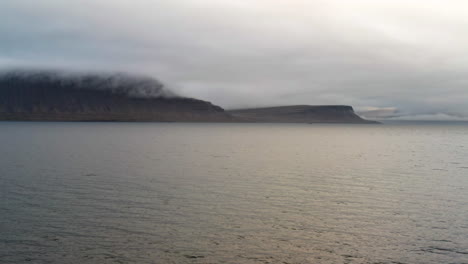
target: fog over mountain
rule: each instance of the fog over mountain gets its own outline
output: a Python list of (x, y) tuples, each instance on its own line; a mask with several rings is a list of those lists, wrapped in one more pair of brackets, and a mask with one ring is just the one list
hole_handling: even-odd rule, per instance
[(71, 121), (154, 122), (233, 122), (234, 118), (220, 107), (205, 101), (179, 96), (166, 89), (162, 83), (153, 78), (122, 73), (95, 73), (52, 71), (41, 71), (24, 70), (18, 71), (0, 72), (0, 120), (23, 121)]
[(74, 1), (52, 0), (2, 0), (0, 4), (0, 68), (20, 68), (59, 69), (87, 71), (121, 71), (153, 76), (163, 82), (178, 94), (215, 102), (225, 108), (308, 104), (327, 104), (352, 105), (363, 117), (381, 119), (468, 120), (468, 56), (465, 51), (468, 44), (468, 2), (460, 0), (447, 1), (385, 0), (248, 0), (92, 0)]
[(168, 89), (159, 81), (150, 77), (125, 73), (30, 70), (22, 70), (0, 71), (0, 121), (73, 121), (152, 122), (223, 122), (290, 123), (334, 123), (377, 124), (378, 122), (363, 119), (355, 113), (352, 106), (339, 105), (319, 106), (300, 105), (268, 108), (240, 109), (233, 111), (227, 111), (211, 102), (180, 96)]
[(59, 87), (63, 89), (94, 90), (102, 91), (107, 90), (114, 94), (121, 94), (136, 98), (171, 98), (179, 96), (172, 91), (168, 89), (157, 79), (141, 75), (134, 75), (126, 73), (114, 72), (77, 72), (71, 71), (49, 70), (17, 69), (13, 70), (8, 70), (0, 71), (0, 89), (4, 89), (11, 85), (15, 85), (19, 87), (27, 87), (48, 86)]

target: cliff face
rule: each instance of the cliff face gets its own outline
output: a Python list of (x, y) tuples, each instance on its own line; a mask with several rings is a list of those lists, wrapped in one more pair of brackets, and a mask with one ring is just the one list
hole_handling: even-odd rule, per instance
[(236, 110), (226, 111), (220, 107), (205, 101), (189, 98), (181, 97), (165, 89), (163, 85), (155, 79), (121, 74), (86, 74), (76, 75), (53, 72), (45, 72), (18, 71), (12, 72), (0, 73), (0, 120), (33, 121), (143, 121), (166, 122), (255, 122), (288, 123), (376, 123), (371, 121), (364, 120), (354, 113), (353, 108), (349, 106), (310, 106), (304, 105)]
[(153, 79), (136, 77), (124, 75), (83, 75), (66, 76), (43, 72), (28, 73), (20, 72), (11, 72), (0, 75), (0, 120), (75, 121), (151, 121), (184, 122), (221, 122), (232, 121), (232, 117), (221, 108), (208, 102), (190, 98), (179, 97), (167, 90), (157, 81)]
[(320, 106), (298, 105), (294, 106), (284, 106), (278, 107), (258, 108), (234, 110), (228, 112), (235, 117), (249, 122), (292, 123), (370, 123), (378, 123), (376, 122), (363, 119), (356, 114), (351, 106), (340, 105)]

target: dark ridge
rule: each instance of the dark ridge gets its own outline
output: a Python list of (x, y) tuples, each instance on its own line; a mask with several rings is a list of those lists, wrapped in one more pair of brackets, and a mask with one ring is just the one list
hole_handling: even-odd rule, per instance
[(165, 88), (163, 84), (157, 80), (152, 78), (119, 73), (113, 74), (102, 74), (70, 73), (55, 71), (31, 71), (21, 70), (0, 73), (0, 120), (31, 121), (142, 121), (165, 122), (261, 122), (284, 123), (376, 123), (362, 119), (356, 114), (351, 106), (334, 105), (326, 106), (312, 106), (304, 105), (262, 108), (234, 110), (227, 112), (220, 107), (205, 101), (180, 96)]
[(293, 106), (284, 106), (260, 108), (240, 109), (227, 111), (232, 115), (237, 118), (252, 122), (291, 123), (361, 123), (374, 124), (379, 122), (366, 120), (357, 115), (351, 106), (341, 105), (324, 105), (320, 106), (300, 105), (295, 105)]
[(231, 116), (220, 107), (205, 101), (179, 96), (168, 90), (157, 80), (147, 77), (142, 77), (125, 74), (73, 74), (57, 72), (35, 71), (8, 71), (0, 74), (0, 120), (49, 121), (151, 121), (174, 122), (223, 122), (232, 120)]

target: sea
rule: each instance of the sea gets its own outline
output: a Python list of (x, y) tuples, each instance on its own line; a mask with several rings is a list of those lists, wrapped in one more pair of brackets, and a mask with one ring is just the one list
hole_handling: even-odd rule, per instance
[(288, 263), (451, 264), (468, 263), (468, 123), (396, 123), (377, 125), (285, 124), (116, 123), (0, 122), (0, 264), (37, 263), (97, 264), (114, 263)]

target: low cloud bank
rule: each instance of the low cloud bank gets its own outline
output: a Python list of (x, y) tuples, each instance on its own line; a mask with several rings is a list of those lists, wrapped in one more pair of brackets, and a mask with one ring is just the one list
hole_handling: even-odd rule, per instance
[(124, 94), (132, 97), (145, 98), (156, 98), (163, 97), (167, 98), (176, 97), (181, 97), (173, 92), (165, 88), (162, 82), (154, 78), (124, 73), (107, 73), (103, 72), (95, 73), (80, 72), (49, 70), (40, 70), (20, 69), (18, 70), (5, 70), (0, 72), (0, 89), (4, 86), (15, 86), (19, 87), (30, 86), (44, 86), (59, 87), (65, 89), (86, 89), (107, 90), (113, 93)]

